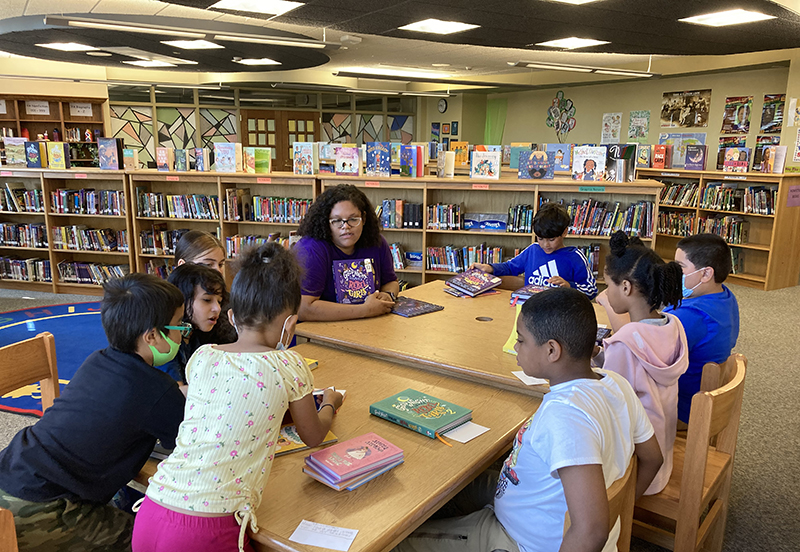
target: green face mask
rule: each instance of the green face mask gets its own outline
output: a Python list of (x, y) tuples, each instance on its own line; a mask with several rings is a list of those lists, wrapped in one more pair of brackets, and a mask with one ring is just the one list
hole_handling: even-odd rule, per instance
[(153, 355), (153, 366), (157, 367), (165, 364), (173, 360), (176, 356), (179, 350), (180, 345), (171, 340), (169, 337), (160, 332), (162, 337), (170, 344), (170, 351), (166, 353), (159, 352), (154, 346), (150, 345), (150, 349)]

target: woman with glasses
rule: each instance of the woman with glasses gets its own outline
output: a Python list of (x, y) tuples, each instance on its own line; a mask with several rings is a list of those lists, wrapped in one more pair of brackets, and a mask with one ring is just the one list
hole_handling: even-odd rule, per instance
[[(374, 210), (368, 199), (362, 191), (351, 185), (340, 185), (324, 191), (311, 206), (298, 231), (302, 238), (294, 248), (304, 272), (302, 284), (302, 299), (299, 315), (300, 321), (331, 321), (375, 317), (390, 312), (399, 289), (389, 246), (380, 233), (380, 226)], [(355, 261), (366, 260), (365, 265), (372, 268), (375, 292), (366, 296), (363, 302), (355, 304), (338, 303), (334, 272), (335, 261)]]

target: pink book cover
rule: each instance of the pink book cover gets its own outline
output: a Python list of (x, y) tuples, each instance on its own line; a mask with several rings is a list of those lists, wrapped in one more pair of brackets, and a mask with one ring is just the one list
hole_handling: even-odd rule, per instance
[(318, 470), (335, 482), (346, 480), (393, 462), (402, 457), (404, 451), (373, 432), (364, 435), (342, 442), (311, 454), (305, 460), (308, 465)]

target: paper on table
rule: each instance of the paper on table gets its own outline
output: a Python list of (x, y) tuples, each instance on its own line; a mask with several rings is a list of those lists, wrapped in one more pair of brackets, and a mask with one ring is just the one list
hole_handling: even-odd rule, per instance
[(537, 385), (548, 384), (548, 381), (545, 379), (532, 377), (527, 375), (522, 371), (512, 371), (513, 376), (514, 375), (527, 385)]
[(467, 422), (443, 434), (443, 436), (461, 443), (465, 443), (490, 430), (488, 428), (471, 422)]
[(303, 520), (288, 539), (294, 542), (336, 550), (343, 552), (347, 551), (356, 537), (358, 530), (342, 528)]

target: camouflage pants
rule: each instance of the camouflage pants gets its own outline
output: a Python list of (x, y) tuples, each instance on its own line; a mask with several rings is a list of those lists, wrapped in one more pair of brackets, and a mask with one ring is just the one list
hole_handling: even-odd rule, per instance
[(88, 503), (74, 502), (64, 499), (41, 503), (27, 501), (11, 496), (0, 490), (0, 507), (9, 510), (13, 513), (19, 548), (20, 552), (125, 552), (131, 550), (131, 536), (134, 517), (112, 506)]

